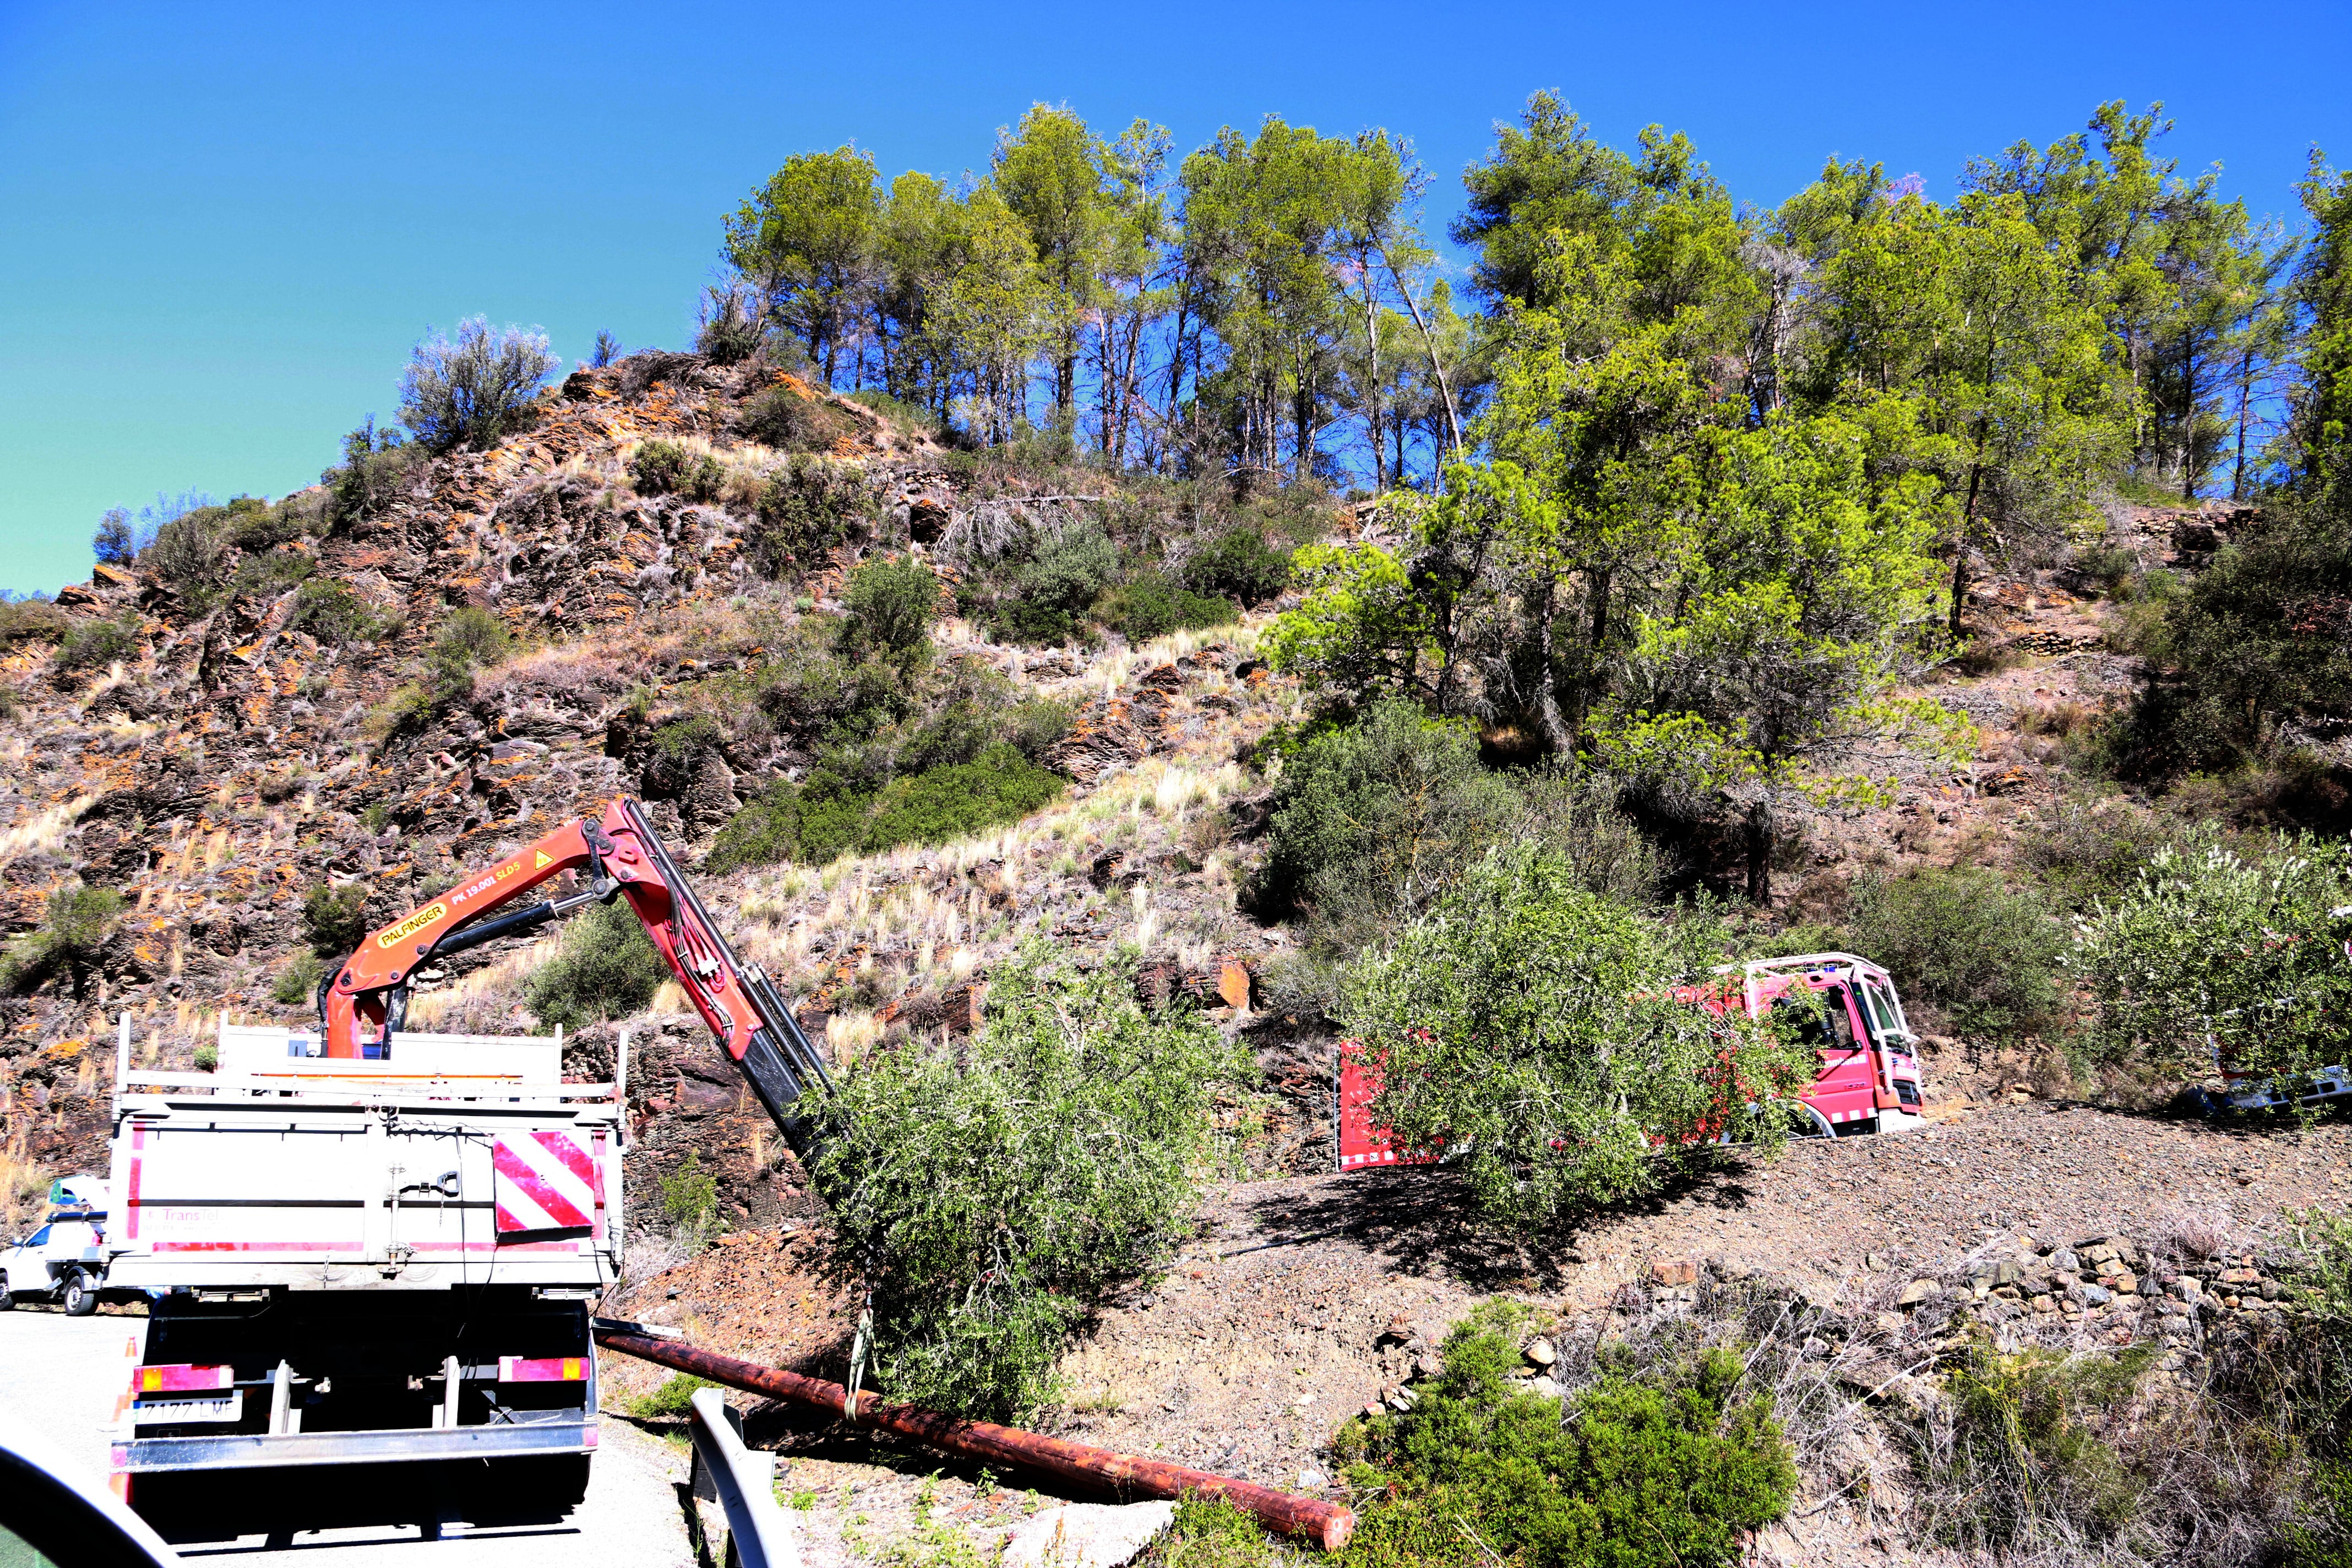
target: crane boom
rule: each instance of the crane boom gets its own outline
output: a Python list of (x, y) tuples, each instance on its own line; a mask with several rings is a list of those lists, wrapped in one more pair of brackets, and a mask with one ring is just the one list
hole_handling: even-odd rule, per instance
[[(368, 936), (320, 987), (325, 1056), (348, 1058), (388, 1054), (417, 973), (433, 961), (559, 918), (590, 902), (625, 899), (683, 990), (803, 1162), (814, 1153), (814, 1125), (798, 1103), (810, 1087), (830, 1088), (824, 1066), (774, 984), (759, 966), (743, 961), (725, 938), (633, 798), (616, 795), (596, 818), (575, 819)], [(592, 878), (586, 889), (487, 919), (551, 879), (575, 869)]]

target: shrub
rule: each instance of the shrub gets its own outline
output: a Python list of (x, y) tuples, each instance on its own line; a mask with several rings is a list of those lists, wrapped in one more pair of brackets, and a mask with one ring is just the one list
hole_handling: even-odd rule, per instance
[(866, 562), (847, 575), (842, 595), (846, 614), (839, 630), (842, 652), (853, 658), (877, 657), (903, 665), (917, 660), (929, 647), (929, 625), (939, 610), (941, 589), (939, 578), (921, 561), (908, 560)]
[(848, 538), (850, 521), (866, 503), (860, 479), (818, 458), (796, 457), (771, 477), (753, 503), (757, 525), (749, 541), (747, 559), (765, 576), (779, 580), (819, 560)]
[(752, 440), (779, 450), (790, 452), (821, 452), (829, 450), (839, 437), (850, 433), (846, 421), (817, 401), (788, 385), (778, 385), (750, 403), (737, 426)]
[(2057, 1007), (2053, 972), (2065, 939), (2047, 904), (2036, 892), (2009, 889), (1995, 873), (1980, 868), (1912, 870), (1895, 878), (1865, 879), (1855, 890), (1850, 922), (1858, 951), (1892, 972), (1906, 998), (1916, 996), (1935, 1007), (1961, 1030), (1990, 1037), (2015, 1037), (2050, 1023)]
[(171, 587), (194, 607), (205, 602), (205, 591), (217, 584), (229, 554), (223, 521), (226, 516), (226, 509), (204, 506), (163, 523), (140, 557), (140, 564), (151, 581)]
[(721, 827), (703, 865), (714, 874), (792, 859), (821, 865), (847, 853), (875, 854), (905, 843), (940, 844), (1017, 820), (1050, 803), (1061, 791), (1063, 779), (1030, 762), (1010, 742), (997, 742), (967, 763), (943, 765), (892, 780), (877, 792), (821, 769), (800, 785), (780, 780), (757, 795)]
[(315, 578), (303, 583), (284, 623), (284, 630), (305, 632), (323, 645), (336, 647), (376, 639), (387, 626), (354, 592), (342, 583)]
[(626, 1414), (641, 1419), (667, 1419), (683, 1418), (689, 1413), (693, 1395), (701, 1389), (720, 1386), (707, 1380), (687, 1373), (672, 1373), (657, 1390), (651, 1394), (635, 1397), (627, 1404)]
[(127, 508), (117, 507), (109, 510), (103, 514), (92, 539), (93, 556), (97, 563), (110, 565), (126, 565), (135, 560), (137, 550), (131, 515)]
[(2352, 657), (2345, 634), (2352, 626), (2352, 545), (2339, 521), (2316, 512), (2289, 517), (2247, 543), (2223, 550), (2193, 581), (2177, 605), (2157, 606), (2162, 637), (2144, 638), (2135, 650), (2160, 665), (2143, 683), (2119, 743), (2126, 765), (2136, 773), (2158, 774), (2193, 769), (2219, 771), (2263, 751), (2282, 729), (2307, 730), (2352, 718)]
[[(325, 973), (324, 965), (316, 951), (306, 950), (297, 953), (281, 973), (272, 987), (272, 997), (279, 1005), (292, 1007), (315, 1001), (319, 984)], [(351, 952), (352, 947), (346, 947), (337, 954), (338, 958)]]
[(83, 999), (89, 980), (123, 908), (121, 897), (112, 890), (77, 885), (57, 889), (48, 896), (42, 922), (33, 932), (18, 939), (0, 952), (0, 991), (30, 990), (49, 978), (62, 975), (70, 985), (76, 1001)]
[(595, 336), (589, 363), (592, 368), (606, 368), (623, 356), (623, 349), (620, 342), (610, 331), (600, 330)]
[(969, 1415), (1018, 1416), (1055, 1396), (1054, 1369), (1066, 1340), (1114, 1284), (1150, 1270), (1190, 1226), (1212, 1141), (1211, 1085), (1242, 1069), (1213, 1028), (1190, 1010), (1152, 1016), (1138, 1002), (1131, 958), (1085, 966), (1033, 942), (992, 976), (983, 1022), (967, 1042), (948, 1047), (914, 1039), (865, 1057), (842, 1074), (824, 1114), (835, 1130), (816, 1159), (815, 1176), (832, 1205), (835, 1273), (871, 1283), (878, 1380), (894, 1395)]
[(1186, 560), (1181, 575), (1183, 585), (1199, 595), (1223, 596), (1250, 606), (1279, 595), (1288, 585), (1291, 569), (1289, 553), (1270, 547), (1256, 529), (1244, 526), (1228, 531)]
[(997, 620), (1025, 640), (1049, 643), (1061, 641), (1072, 635), (1079, 620), (1116, 576), (1120, 563), (1117, 546), (1098, 526), (1089, 523), (1067, 529), (1017, 573), (1012, 600), (999, 606)]
[(1719, 921), (1692, 914), (1669, 924), (1650, 921), (1585, 889), (1568, 861), (1536, 846), (1497, 846), (1465, 870), (1385, 952), (1368, 953), (1350, 968), (1341, 986), (1339, 1022), (1384, 1077), (1374, 1110), (1404, 1148), (1452, 1148), (1473, 1201), (1495, 1220), (1546, 1226), (1576, 1203), (1608, 1201), (1643, 1191), (1710, 1156), (1709, 1140), (1726, 1132), (1770, 1143), (1786, 1134), (1786, 1116), (1774, 1103), (1811, 1080), (1810, 1054), (1769, 1026), (1715, 1014), (1673, 995), (1674, 987), (1706, 984), (1728, 941)]
[(699, 308), (696, 351), (720, 365), (733, 364), (752, 357), (760, 348), (763, 331), (761, 305), (756, 289), (740, 277), (705, 289)]
[(1734, 1397), (1743, 1380), (1742, 1358), (1721, 1346), (1646, 1369), (1641, 1377), (1613, 1372), (1575, 1397), (1564, 1419), (1559, 1399), (1532, 1393), (1508, 1374), (1518, 1363), (1517, 1309), (1507, 1303), (1486, 1306), (1453, 1330), (1443, 1345), (1443, 1374), (1420, 1389), (1410, 1412), (1352, 1422), (1337, 1447), (1363, 1456), (1349, 1471), (1354, 1489), (1372, 1494), (1346, 1556), (1365, 1568), (1507, 1561), (1532, 1568), (1700, 1568), (1738, 1561), (1748, 1536), (1785, 1514), (1798, 1483), (1794, 1460), (1764, 1396)]
[(192, 1058), (194, 1070), (207, 1073), (215, 1071), (218, 1064), (218, 1049), (215, 1044), (208, 1042), (194, 1047)]
[(75, 625), (72, 617), (46, 597), (17, 600), (0, 600), (0, 647), (8, 647), (24, 641), (64, 638)]
[(356, 951), (371, 928), (366, 912), (367, 888), (362, 883), (315, 885), (306, 896), (300, 918), (302, 934), (313, 952), (326, 962), (338, 963)]
[(241, 563), (229, 583), (227, 591), (231, 596), (251, 594), (274, 598), (309, 579), (316, 571), (316, 563), (305, 554), (271, 551), (267, 553), (250, 556)]
[(436, 708), (447, 709), (471, 695), (476, 671), (500, 664), (511, 649), (511, 638), (502, 624), (488, 610), (468, 606), (455, 611), (442, 626), (426, 658), (432, 700)]
[(225, 524), (230, 542), (240, 550), (256, 552), (275, 551), (278, 546), (308, 536), (318, 515), (313, 507), (290, 498), (273, 505), (258, 498), (239, 495), (226, 502)]
[(1648, 902), (1659, 879), (1658, 858), (1597, 780), (1567, 771), (1510, 778), (1483, 767), (1472, 732), (1462, 724), (1431, 720), (1407, 701), (1374, 705), (1354, 723), (1322, 730), (1286, 755), (1271, 798), (1268, 853), (1252, 896), (1265, 907), (1308, 911), (1310, 945), (1325, 953), (1344, 952), (1379, 941), (1427, 908), (1457, 872), (1491, 844), (1507, 839), (1542, 843), (1570, 864), (1583, 887), (1628, 902)]
[(1272, 907), (1315, 910), (1325, 931), (1347, 931), (1361, 941), (1363, 926), (1389, 930), (1417, 916), (1462, 868), (1500, 833), (1516, 802), (1509, 784), (1480, 764), (1475, 738), (1464, 724), (1430, 720), (1410, 702), (1377, 704), (1360, 723), (1324, 730), (1286, 756), (1268, 805), (1270, 833), (1256, 894)]
[(345, 528), (381, 513), (401, 493), (422, 453), (406, 443), (397, 426), (377, 427), (372, 414), (344, 437), (342, 465), (320, 475), (328, 489), (325, 521), (330, 531)]
[(534, 972), (526, 987), (525, 1003), (543, 1024), (575, 1028), (605, 1019), (626, 1016), (643, 1009), (670, 972), (633, 911), (617, 900), (591, 906), (567, 928), (558, 954)]
[(1201, 629), (1230, 624), (1238, 618), (1239, 609), (1231, 600), (1195, 594), (1154, 573), (1139, 573), (1113, 593), (1105, 618), (1132, 642), (1146, 641), (1181, 629)]
[(63, 670), (94, 668), (134, 657), (139, 649), (139, 626), (135, 619), (126, 617), (121, 620), (86, 621), (73, 626), (54, 655), (55, 664)]
[(630, 461), (632, 485), (643, 494), (677, 493), (698, 502), (716, 499), (725, 482), (725, 468), (708, 453), (697, 453), (671, 441), (656, 439), (640, 443)]
[(543, 334), (510, 327), (495, 331), (481, 315), (459, 322), (455, 342), (436, 332), (416, 346), (403, 383), (403, 420), (426, 450), (440, 454), (461, 447), (488, 447), (521, 425), (541, 382), (557, 363)]
[(2195, 1082), (2209, 1075), (2212, 1049), (2237, 1069), (2285, 1082), (2343, 1058), (2341, 1018), (2352, 1004), (2352, 971), (2344, 963), (2343, 945), (2352, 924), (2334, 912), (2352, 901), (2352, 855), (2341, 840), (2291, 837), (2251, 860), (2222, 847), (2210, 833), (2158, 849), (2129, 890), (2097, 904), (2081, 922), (2064, 963), (2090, 987), (2097, 1008), (2086, 1044), (2101, 1058)]
[(718, 1226), (719, 1197), (716, 1179), (702, 1168), (698, 1151), (689, 1151), (684, 1160), (659, 1180), (661, 1212), (665, 1220), (682, 1243), (691, 1248), (704, 1245)]

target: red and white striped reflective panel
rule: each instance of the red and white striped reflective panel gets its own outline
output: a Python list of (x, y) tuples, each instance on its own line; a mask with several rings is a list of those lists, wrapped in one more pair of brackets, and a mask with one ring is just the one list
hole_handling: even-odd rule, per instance
[(207, 1391), (231, 1388), (234, 1383), (233, 1368), (226, 1365), (199, 1365), (185, 1363), (142, 1366), (133, 1370), (130, 1386), (133, 1394)]
[(528, 1232), (592, 1227), (599, 1184), (597, 1167), (583, 1138), (569, 1131), (555, 1129), (509, 1134), (496, 1139), (493, 1151), (495, 1224), (498, 1233)]
[(549, 1358), (524, 1358), (517, 1356), (503, 1356), (499, 1358), (499, 1382), (503, 1383), (553, 1382), (585, 1381), (587, 1359), (580, 1357)]

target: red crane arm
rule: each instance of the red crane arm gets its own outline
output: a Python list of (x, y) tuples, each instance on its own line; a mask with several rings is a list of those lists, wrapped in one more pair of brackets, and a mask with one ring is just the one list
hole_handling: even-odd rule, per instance
[[(806, 1155), (811, 1125), (793, 1105), (809, 1085), (830, 1085), (823, 1064), (779, 992), (761, 969), (741, 960), (717, 927), (633, 799), (620, 795), (607, 804), (600, 819), (572, 822), (364, 939), (320, 990), (326, 1056), (347, 1058), (388, 1054), (404, 1013), (410, 980), (431, 961), (558, 918), (591, 901), (625, 898), (686, 994), (798, 1152)], [(493, 920), (484, 918), (564, 870), (591, 869), (594, 879), (587, 890), (539, 903)]]

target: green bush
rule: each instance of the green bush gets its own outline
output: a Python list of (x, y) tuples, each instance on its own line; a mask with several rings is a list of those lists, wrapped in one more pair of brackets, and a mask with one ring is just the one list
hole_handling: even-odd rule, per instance
[(264, 553), (248, 556), (239, 565), (228, 583), (227, 591), (231, 596), (253, 595), (274, 598), (310, 578), (316, 570), (316, 563), (305, 554), (271, 550)]
[(2352, 719), (2352, 542), (2339, 521), (2312, 510), (2290, 515), (2244, 544), (2223, 550), (2174, 605), (2158, 606), (2162, 637), (2144, 637), (2134, 649), (2158, 665), (2144, 682), (2117, 743), (2124, 766), (2135, 774), (2159, 775), (2192, 770), (2221, 771), (2268, 750), (2282, 730), (2308, 730)]
[(1147, 641), (1182, 629), (1202, 629), (1234, 623), (1239, 616), (1239, 608), (1232, 600), (1196, 594), (1154, 573), (1139, 573), (1114, 591), (1105, 607), (1105, 618), (1132, 642)]
[(73, 627), (73, 618), (48, 599), (0, 600), (0, 647), (29, 640), (63, 639)]
[(695, 1375), (674, 1373), (652, 1394), (636, 1397), (628, 1404), (627, 1414), (642, 1419), (683, 1419), (690, 1414), (694, 1394), (705, 1389), (724, 1386)]
[(1330, 957), (1380, 942), (1429, 907), (1463, 867), (1498, 841), (1539, 842), (1566, 860), (1587, 889), (1634, 904), (1650, 901), (1659, 875), (1658, 858), (1598, 783), (1570, 773), (1507, 775), (1485, 767), (1466, 725), (1429, 719), (1411, 702), (1378, 702), (1352, 723), (1324, 728), (1286, 752), (1269, 804), (1268, 853), (1252, 889), (1252, 900), (1268, 913), (1305, 912), (1309, 947)]
[(939, 578), (920, 561), (911, 559), (868, 561), (849, 573), (841, 595), (846, 613), (839, 632), (841, 650), (850, 658), (877, 657), (904, 666), (919, 658), (929, 647), (929, 626), (939, 612), (941, 588)]
[(277, 547), (310, 535), (320, 515), (314, 502), (289, 498), (273, 505), (255, 497), (233, 497), (226, 504), (227, 516), (225, 522), (230, 542), (240, 550), (263, 555), (276, 551)]
[(1042, 644), (1060, 643), (1076, 636), (1094, 605), (1117, 576), (1120, 564), (1118, 547), (1099, 526), (1090, 522), (1067, 529), (1013, 572), (1008, 591), (992, 596), (976, 591), (968, 596), (967, 612), (987, 620), (1013, 640)]
[(466, 446), (485, 449), (526, 422), (532, 400), (546, 374), (558, 364), (543, 334), (513, 327), (495, 331), (478, 315), (460, 322), (454, 341), (436, 332), (415, 347), (402, 386), (402, 418), (427, 452), (441, 453)]
[(1812, 1079), (1811, 1055), (1770, 1026), (1714, 1014), (1674, 996), (1675, 987), (1707, 984), (1729, 941), (1719, 921), (1693, 913), (1669, 923), (1649, 920), (1584, 889), (1572, 864), (1535, 844), (1494, 847), (1448, 885), (1426, 914), (1351, 966), (1341, 984), (1338, 1023), (1384, 1076), (1374, 1110), (1404, 1148), (1450, 1148), (1471, 1198), (1491, 1220), (1523, 1226), (1549, 1225), (1574, 1206), (1639, 1194), (1713, 1157), (1712, 1140), (1725, 1133), (1770, 1145), (1787, 1133), (1785, 1100)]
[(592, 906), (574, 919), (564, 933), (559, 953), (534, 972), (526, 987), (525, 1003), (542, 1023), (573, 1028), (611, 1018), (625, 1017), (643, 1009), (670, 972), (634, 912), (619, 900)]
[(672, 1373), (654, 1394), (637, 1396), (627, 1403), (625, 1414), (642, 1419), (682, 1419), (689, 1413), (693, 1395), (701, 1389), (720, 1386), (705, 1379), (684, 1373)]
[(73, 626), (52, 658), (60, 669), (76, 669), (100, 667), (135, 657), (139, 647), (139, 626), (135, 618), (126, 617), (119, 620), (86, 621)]
[(122, 910), (122, 899), (113, 890), (76, 885), (58, 889), (48, 895), (42, 922), (34, 931), (15, 941), (0, 952), (0, 991), (28, 990), (53, 977), (62, 975), (71, 987), (76, 1001), (81, 1000)]
[(716, 1179), (702, 1167), (698, 1152), (689, 1151), (684, 1160), (659, 1180), (661, 1214), (674, 1233), (688, 1247), (702, 1246), (718, 1228), (719, 1197)]
[(230, 553), (225, 526), (227, 509), (205, 505), (163, 522), (139, 558), (139, 563), (149, 581), (173, 589), (194, 609), (201, 609), (224, 572)]
[(428, 689), (434, 707), (445, 710), (471, 697), (476, 671), (500, 664), (511, 650), (511, 637), (496, 616), (488, 610), (469, 606), (457, 609), (446, 620), (426, 657)]
[(2038, 1349), (2005, 1355), (1978, 1344), (1944, 1378), (1951, 1411), (1948, 1446), (1931, 1457), (1926, 1523), (1931, 1538), (1974, 1553), (1999, 1557), (2044, 1538), (2083, 1537), (2095, 1542), (2112, 1542), (2136, 1522), (2147, 1501), (2147, 1484), (2103, 1428), (2105, 1415), (2128, 1404), (2134, 1384), (2158, 1352), (2145, 1344), (2114, 1357), (2067, 1357)]
[(320, 478), (328, 489), (325, 521), (330, 531), (344, 529), (380, 514), (398, 497), (423, 455), (421, 448), (407, 444), (395, 426), (378, 428), (372, 415), (344, 438), (342, 466), (327, 470)]
[(272, 988), (272, 997), (279, 1005), (291, 1007), (314, 1003), (319, 984), (325, 972), (320, 957), (313, 949), (298, 952), (280, 973)]
[(370, 928), (366, 911), (367, 889), (362, 883), (315, 885), (306, 896), (300, 919), (303, 935), (314, 953), (329, 963), (338, 963), (356, 951)]
[(857, 475), (816, 458), (795, 457), (768, 479), (754, 504), (756, 524), (748, 540), (747, 559), (762, 574), (776, 581), (821, 564), (824, 558), (849, 537), (851, 521), (863, 513), (868, 500)]
[(759, 351), (763, 334), (762, 312), (759, 295), (749, 282), (737, 277), (705, 289), (700, 309), (695, 351), (719, 365), (731, 365), (751, 358)]
[(1718, 1347), (1681, 1362), (1611, 1373), (1573, 1398), (1564, 1418), (1559, 1400), (1534, 1394), (1508, 1374), (1519, 1362), (1515, 1306), (1486, 1306), (1453, 1330), (1443, 1346), (1443, 1374), (1420, 1389), (1410, 1412), (1353, 1421), (1336, 1445), (1343, 1454), (1360, 1455), (1349, 1474), (1358, 1495), (1370, 1494), (1342, 1561), (1367, 1568), (1510, 1563), (1530, 1568), (1706, 1568), (1738, 1561), (1749, 1536), (1784, 1515), (1796, 1490), (1797, 1470), (1765, 1396), (1736, 1397), (1744, 1372), (1740, 1356)]
[(2014, 1038), (2052, 1024), (2058, 1005), (2053, 975), (2065, 938), (2047, 903), (2035, 891), (2010, 889), (1995, 873), (1981, 868), (1913, 870), (1893, 879), (1867, 879), (1856, 888), (1849, 920), (1856, 950), (1893, 973), (1904, 996), (1928, 1003), (1961, 1031), (1993, 1038)]
[(2224, 848), (2210, 831), (2156, 852), (2130, 889), (2100, 903), (2081, 921), (2064, 963), (2092, 992), (2096, 1009), (2084, 1046), (2101, 1059), (2195, 1083), (2210, 1075), (2212, 1049), (2240, 1070), (2291, 1083), (2314, 1068), (2343, 1060), (2341, 1019), (2352, 1005), (2352, 973), (2342, 953), (2352, 922), (2334, 913), (2352, 901), (2352, 856), (2342, 840), (2289, 837), (2252, 859)]
[(855, 432), (849, 418), (789, 386), (779, 385), (750, 403), (738, 423), (740, 430), (756, 442), (784, 452), (829, 452), (838, 438)]
[(1290, 553), (1269, 547), (1260, 531), (1244, 525), (1226, 531), (1186, 560), (1181, 575), (1183, 585), (1196, 594), (1231, 599), (1247, 606), (1278, 596), (1288, 586), (1291, 570)]
[(966, 1415), (1019, 1416), (1055, 1396), (1055, 1367), (1066, 1341), (1114, 1285), (1153, 1268), (1191, 1226), (1212, 1145), (1212, 1085), (1244, 1070), (1213, 1028), (1189, 1009), (1154, 1016), (1139, 1005), (1131, 957), (1083, 965), (1034, 942), (992, 974), (983, 1023), (966, 1042), (942, 1045), (913, 1037), (850, 1064), (823, 1113), (832, 1128), (814, 1173), (833, 1212), (832, 1267), (841, 1279), (868, 1280), (874, 1289), (875, 1364), (881, 1386), (894, 1395)]
[(710, 454), (695, 452), (677, 443), (660, 439), (641, 442), (630, 460), (631, 484), (644, 495), (676, 493), (696, 502), (706, 501), (717, 498), (725, 480), (725, 469)]
[(303, 583), (283, 625), (285, 630), (304, 632), (327, 647), (342, 647), (355, 643), (374, 641), (389, 628), (352, 589), (339, 581), (314, 578)]
[(703, 865), (714, 874), (789, 860), (822, 865), (847, 853), (875, 854), (905, 843), (942, 844), (1020, 819), (1051, 803), (1064, 785), (1060, 776), (1034, 764), (1008, 742), (989, 746), (969, 763), (947, 764), (892, 780), (877, 791), (821, 770), (799, 784), (779, 780), (751, 800), (721, 827)]

